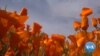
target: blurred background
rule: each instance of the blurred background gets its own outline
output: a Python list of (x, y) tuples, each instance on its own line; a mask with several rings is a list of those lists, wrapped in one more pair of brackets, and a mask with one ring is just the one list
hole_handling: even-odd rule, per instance
[[(43, 29), (42, 27), (42, 31), (48, 33), (50, 35), (54, 33), (62, 34), (68, 36), (70, 34), (74, 34), (75, 32), (73, 26), (73, 21), (78, 20), (76, 21), (80, 21), (81, 20), (80, 15), (81, 9), (84, 7), (88, 7), (93, 9), (93, 13), (94, 14), (90, 15), (98, 18), (100, 15), (100, 0), (0, 0), (0, 8), (3, 9), (4, 9), (6, 6), (8, 11), (12, 11), (12, 12), (16, 10), (18, 14), (22, 8), (25, 7), (28, 9), (28, 14), (29, 18), (26, 23), (27, 24), (31, 25), (31, 27), (33, 22), (38, 22), (41, 26), (42, 24)], [(93, 29), (91, 26), (91, 25), (90, 23), (90, 28), (87, 30), (89, 31)], [(91, 19), (90, 16), (89, 19)], [(90, 20), (89, 23), (91, 22)]]

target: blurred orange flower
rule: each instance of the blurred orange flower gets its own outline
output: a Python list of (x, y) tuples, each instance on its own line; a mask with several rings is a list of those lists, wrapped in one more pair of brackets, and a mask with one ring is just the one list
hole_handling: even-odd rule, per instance
[(33, 32), (32, 30), (33, 34), (40, 33), (42, 26), (35, 22), (33, 25)]
[(87, 16), (93, 13), (92, 10), (92, 9), (85, 7), (83, 8), (82, 9), (81, 16)]
[(97, 27), (98, 21), (97, 23), (97, 19), (93, 18), (92, 19), (92, 26)]
[(55, 41), (59, 41), (58, 42), (63, 44), (65, 41), (65, 36), (58, 34), (52, 34), (51, 39)]

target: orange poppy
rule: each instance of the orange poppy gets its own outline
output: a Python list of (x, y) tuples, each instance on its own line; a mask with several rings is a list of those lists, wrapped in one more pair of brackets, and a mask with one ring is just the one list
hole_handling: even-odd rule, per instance
[(98, 23), (97, 20), (98, 19), (92, 18), (92, 26), (96, 27)]
[(77, 46), (79, 47), (83, 46), (84, 42), (85, 42), (85, 38), (83, 37), (78, 40), (77, 41)]
[(83, 30), (87, 30), (88, 26), (89, 26), (88, 22), (88, 18), (86, 16), (82, 16), (81, 20), (82, 18), (81, 23), (81, 27)]
[(5, 18), (0, 18), (0, 35), (1, 37), (0, 38), (4, 37), (6, 34), (9, 28), (8, 24), (8, 20), (4, 19)]
[(23, 31), (16, 32), (19, 36), (19, 37), (22, 41), (27, 42), (28, 41), (30, 37), (29, 32), (25, 31), (21, 30)]
[(95, 38), (95, 36), (93, 32), (88, 32), (88, 39), (89, 41), (93, 41)]
[(85, 7), (83, 8), (82, 9), (81, 16), (87, 16), (93, 13), (92, 10), (92, 9)]
[(18, 36), (15, 32), (14, 35), (13, 33), (10, 39), (10, 47), (13, 48), (18, 47), (18, 43), (20, 42), (19, 34)]
[(19, 52), (23, 53), (21, 52), (26, 51), (24, 50), (28, 48), (28, 43), (26, 43), (22, 41), (21, 40), (18, 44), (18, 48)]
[(100, 48), (96, 48), (92, 54), (92, 56), (100, 56)]
[(73, 35), (69, 35), (68, 38), (70, 39), (72, 43), (76, 44), (76, 37)]
[(88, 37), (87, 35), (88, 33), (84, 31), (81, 31), (77, 33), (76, 36), (77, 46), (79, 47), (84, 45), (84, 43), (88, 40), (87, 36)]
[(21, 15), (18, 15), (16, 12), (16, 11), (13, 13), (9, 13), (11, 14), (7, 17), (10, 18), (6, 20), (8, 20), (12, 23), (11, 24), (15, 25), (15, 27), (19, 27), (19, 26), (23, 25), (28, 18), (27, 13), (27, 9), (23, 8), (22, 13), (21, 11)]
[(27, 14), (27, 9), (26, 8), (22, 8), (21, 12), (20, 13), (21, 16), (26, 16)]
[(76, 56), (77, 52), (76, 54), (76, 47), (78, 47), (74, 45), (76, 44), (72, 43), (69, 45), (69, 56)]
[(19, 16), (18, 22), (21, 24), (24, 24), (28, 18), (28, 16)]
[(100, 24), (100, 16), (98, 19), (98, 23)]
[(81, 28), (81, 23), (77, 21), (74, 21), (73, 25), (76, 30), (80, 28)]
[(58, 34), (52, 34), (51, 39), (56, 40), (54, 41), (58, 41), (58, 42), (63, 44), (65, 41), (65, 36)]
[(6, 24), (8, 24), (8, 20), (4, 19), (1, 19), (1, 22), (4, 27), (5, 27), (9, 26)]
[(33, 25), (33, 34), (40, 33), (42, 26), (35, 22)]
[(61, 45), (59, 45), (61, 44), (56, 41), (51, 39), (49, 39), (47, 43), (45, 53), (46, 51), (46, 56), (61, 56), (62, 54), (63, 49)]

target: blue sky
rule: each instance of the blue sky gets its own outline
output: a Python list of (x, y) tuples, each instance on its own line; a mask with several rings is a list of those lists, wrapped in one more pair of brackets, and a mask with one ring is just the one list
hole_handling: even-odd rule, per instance
[[(90, 16), (99, 17), (100, 13), (100, 0), (0, 0), (0, 7), (3, 8), (6, 6), (7, 6), (7, 10), (11, 11), (15, 11), (15, 10), (19, 13), (21, 9), (21, 8), (26, 7), (28, 10), (28, 14), (29, 18), (27, 22), (25, 23), (31, 25), (32, 25), (33, 22), (38, 22), (43, 26), (42, 31), (43, 31), (49, 34), (50, 35), (54, 33), (56, 33), (66, 35), (73, 34), (75, 32), (73, 28), (73, 21), (76, 20), (80, 21), (80, 15), (79, 17), (82, 8), (84, 7), (88, 7), (93, 9), (93, 14)], [(91, 19), (91, 17), (88, 18)], [(91, 25), (90, 26), (91, 28)]]

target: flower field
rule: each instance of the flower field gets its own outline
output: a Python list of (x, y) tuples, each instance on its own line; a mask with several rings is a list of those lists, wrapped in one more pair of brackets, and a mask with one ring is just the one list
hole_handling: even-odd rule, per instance
[[(47, 33), (41, 31), (42, 27), (43, 28), (39, 23), (35, 22), (34, 22), (32, 27), (29, 26), (31, 25), (26, 25), (25, 23), (28, 19), (28, 15), (27, 15), (28, 13), (26, 8), (23, 8), (21, 12), (19, 14), (15, 11), (13, 12), (9, 12), (5, 10), (0, 9), (0, 56), (100, 56), (100, 30), (99, 23), (100, 25), (100, 20), (99, 16), (98, 18), (93, 17), (89, 19), (88, 20), (88, 16), (92, 14), (93, 13), (92, 9), (88, 8), (82, 8), (82, 10), (80, 14), (81, 19), (80, 23), (79, 21), (74, 21), (73, 24), (73, 28), (74, 28), (76, 33), (75, 34), (71, 34), (68, 36), (60, 35), (62, 34), (57, 34), (55, 33), (50, 36), (49, 37)], [(88, 42), (93, 42), (96, 46), (96, 47), (93, 52), (90, 53), (86, 52), (85, 48), (85, 44)], [(91, 23), (94, 28), (92, 31), (88, 32), (87, 30), (89, 26), (89, 20), (91, 20)], [(70, 41), (66, 40), (67, 37)], [(67, 28), (66, 30), (68, 30)]]

